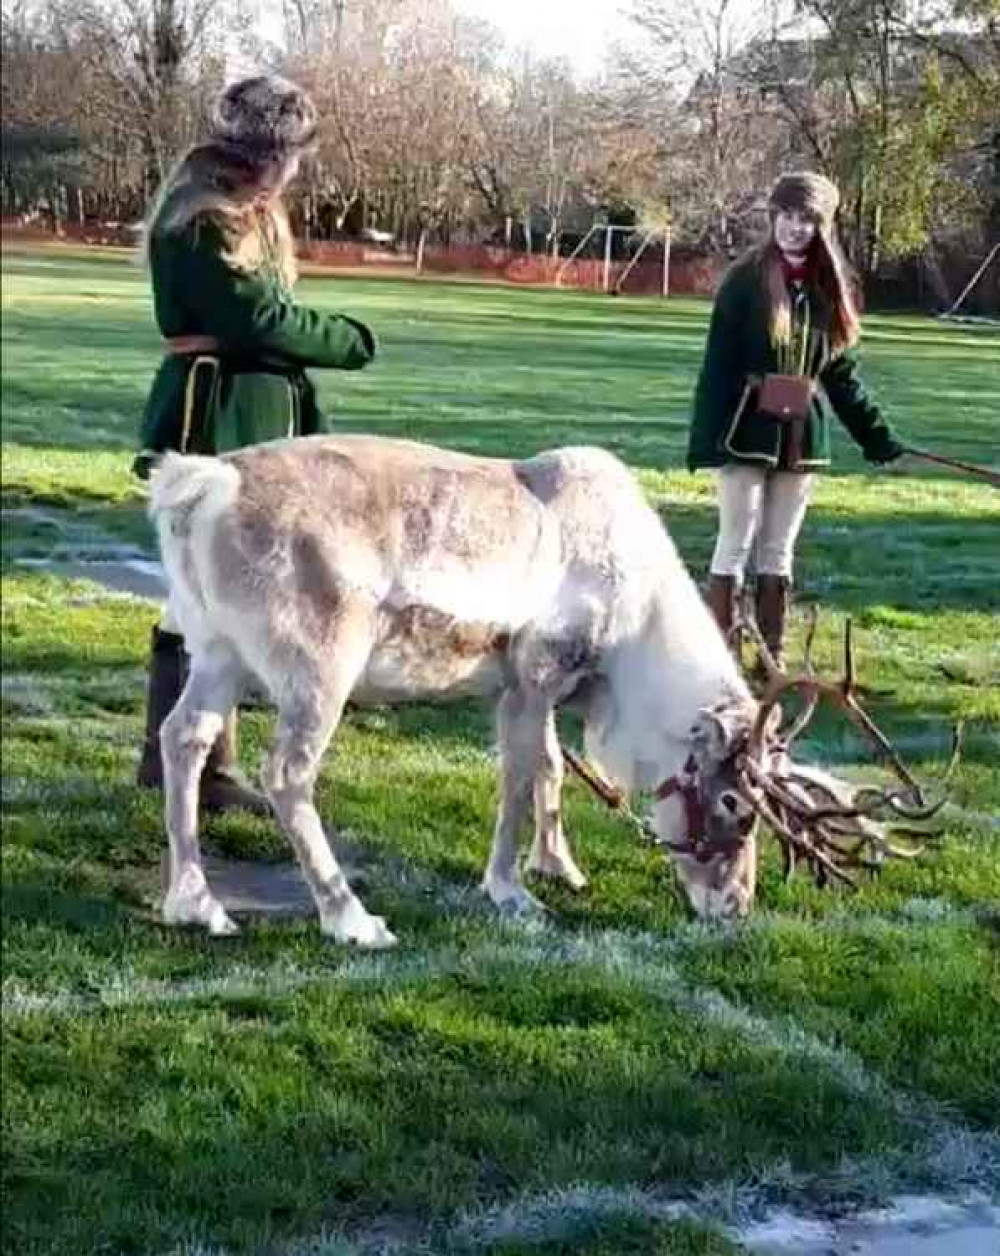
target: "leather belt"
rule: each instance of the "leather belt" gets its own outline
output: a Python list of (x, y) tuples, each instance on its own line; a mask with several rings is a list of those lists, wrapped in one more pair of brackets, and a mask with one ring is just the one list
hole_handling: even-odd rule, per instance
[(218, 353), (221, 347), (218, 339), (212, 336), (192, 334), (184, 336), (165, 338), (162, 343), (165, 356), (179, 356), (195, 354), (202, 354), (209, 355)]

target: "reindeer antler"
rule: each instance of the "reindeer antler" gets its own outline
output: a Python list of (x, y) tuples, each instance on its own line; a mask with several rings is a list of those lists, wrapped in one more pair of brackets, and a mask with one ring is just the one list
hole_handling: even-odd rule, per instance
[[(740, 760), (737, 773), (739, 790), (783, 844), (786, 876), (790, 878), (799, 859), (809, 866), (820, 886), (832, 879), (855, 885), (847, 868), (879, 869), (887, 858), (913, 859), (924, 849), (900, 846), (895, 837), (918, 835), (912, 828), (904, 828), (878, 817), (886, 812), (907, 822), (924, 821), (936, 814), (946, 802), (946, 795), (928, 804), (923, 789), (857, 699), (851, 620), (846, 620), (843, 677), (834, 683), (821, 680), (814, 671), (811, 654), (819, 617), (813, 609), (807, 628), (802, 675), (790, 676), (773, 659), (755, 624), (743, 625), (755, 643), (768, 678), (745, 755)], [(855, 786), (818, 769), (795, 766), (790, 757), (790, 745), (806, 729), (823, 697), (845, 712), (885, 759), (906, 788), (911, 804), (899, 788)], [(774, 711), (780, 707), (781, 699), (793, 691), (802, 695), (802, 709), (786, 728), (770, 731)], [(961, 756), (962, 724), (954, 729), (951, 758), (941, 784), (946, 787)]]

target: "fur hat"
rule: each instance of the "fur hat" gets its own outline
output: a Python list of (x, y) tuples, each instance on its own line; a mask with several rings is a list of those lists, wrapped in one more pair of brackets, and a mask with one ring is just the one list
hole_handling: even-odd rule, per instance
[(235, 81), (222, 91), (215, 103), (211, 138), (251, 158), (263, 159), (287, 157), (310, 144), (316, 132), (316, 110), (309, 96), (294, 83), (274, 75), (262, 75)]
[(779, 176), (771, 192), (768, 204), (772, 214), (780, 210), (797, 210), (815, 217), (822, 231), (829, 233), (832, 229), (835, 215), (840, 202), (840, 195), (835, 185), (823, 175), (809, 172), (796, 172)]

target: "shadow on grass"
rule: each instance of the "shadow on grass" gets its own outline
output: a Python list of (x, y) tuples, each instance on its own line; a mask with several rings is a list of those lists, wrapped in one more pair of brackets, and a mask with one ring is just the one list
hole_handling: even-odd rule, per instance
[(17, 572), (19, 559), (29, 559), (33, 563), (111, 562), (135, 559), (155, 559), (157, 540), (144, 502), (109, 501), (107, 495), (96, 492), (88, 495), (44, 489), (36, 493), (16, 492), (3, 498), (3, 545), (0, 560), (6, 572)]
[[(89, 679), (102, 672), (109, 676), (135, 667), (138, 661), (134, 649), (123, 644), (119, 647), (107, 642), (96, 643), (90, 651), (84, 652), (70, 642), (38, 641), (27, 636), (8, 638), (4, 646), (4, 667), (7, 671), (53, 673), (76, 673)], [(147, 623), (151, 617), (151, 609), (148, 605), (136, 603), (136, 617)]]
[(92, 935), (104, 930), (121, 928), (127, 916), (126, 906), (112, 897), (95, 893), (89, 894), (72, 888), (47, 884), (40, 880), (35, 882), (27, 881), (5, 882), (0, 893), (4, 921), (9, 925), (42, 925), (47, 930), (61, 930)]

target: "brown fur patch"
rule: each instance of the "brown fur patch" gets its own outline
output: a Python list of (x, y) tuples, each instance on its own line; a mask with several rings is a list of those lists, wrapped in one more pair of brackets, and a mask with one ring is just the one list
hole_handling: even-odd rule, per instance
[(295, 588), (304, 608), (309, 608), (321, 626), (334, 620), (343, 602), (342, 589), (329, 562), (325, 558), (322, 545), (318, 537), (312, 532), (298, 531), (292, 538), (291, 553)]
[(505, 652), (509, 645), (509, 634), (495, 625), (474, 623), (462, 623), (434, 608), (412, 605), (395, 612), (383, 612), (383, 621), (388, 627), (379, 640), (384, 646), (398, 650), (403, 654), (421, 657), (428, 651), (443, 652), (460, 658), (473, 659), (495, 652)]

